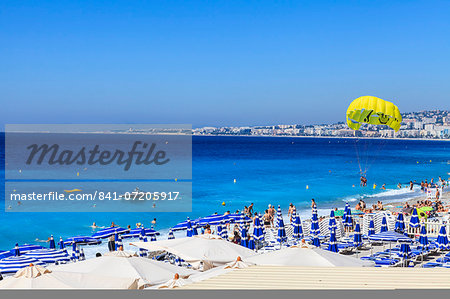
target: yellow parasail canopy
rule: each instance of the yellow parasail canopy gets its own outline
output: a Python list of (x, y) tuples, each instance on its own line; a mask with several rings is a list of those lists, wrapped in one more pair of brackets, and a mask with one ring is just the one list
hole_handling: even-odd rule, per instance
[(402, 120), (399, 108), (392, 103), (373, 96), (363, 96), (354, 100), (347, 109), (346, 117), (347, 115), (347, 123), (350, 128), (354, 130), (358, 130), (362, 123), (366, 123), (376, 125), (386, 125), (398, 132), (400, 128)]

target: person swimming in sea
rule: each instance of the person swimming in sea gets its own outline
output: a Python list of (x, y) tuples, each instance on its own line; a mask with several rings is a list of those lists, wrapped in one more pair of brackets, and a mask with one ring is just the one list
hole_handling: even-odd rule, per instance
[(386, 190), (386, 186), (385, 185), (387, 184), (384, 183), (381, 187), (380, 189), (385, 190)]

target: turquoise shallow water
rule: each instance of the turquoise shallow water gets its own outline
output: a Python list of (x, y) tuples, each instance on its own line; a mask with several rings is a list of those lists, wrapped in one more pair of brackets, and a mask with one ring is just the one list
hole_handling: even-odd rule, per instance
[[(52, 234), (57, 238), (92, 233), (90, 226), (94, 221), (99, 225), (109, 225), (111, 220), (122, 226), (131, 225), (140, 222), (149, 227), (153, 218), (157, 218), (156, 229), (166, 232), (168, 228), (183, 220), (188, 216), (195, 218), (217, 212), (234, 211), (253, 202), (256, 210), (262, 212), (270, 204), (281, 205), (284, 211), (290, 202), (295, 204), (303, 217), (308, 217), (311, 198), (315, 198), (323, 215), (332, 207), (343, 207), (346, 201), (352, 202), (364, 197), (368, 202), (379, 200), (386, 202), (417, 196), (419, 193), (396, 188), (397, 183), (406, 183), (410, 181), (450, 176), (450, 143), (442, 141), (396, 140), (363, 140), (315, 138), (243, 137), (194, 137), (192, 146), (193, 156), (192, 172), (193, 178), (193, 209), (191, 213), (8, 213), (2, 209), (0, 213), (0, 249), (9, 249), (16, 243), (33, 243), (35, 239), (46, 239)], [(359, 175), (360, 167), (367, 170), (369, 186), (365, 188), (359, 187)], [(0, 142), (1, 183), (4, 184), (4, 134)], [(387, 186), (387, 191), (378, 189), (384, 182)], [(0, 197), (4, 201), (4, 191), (2, 187)], [(378, 185), (376, 189), (371, 188), (374, 182)]]

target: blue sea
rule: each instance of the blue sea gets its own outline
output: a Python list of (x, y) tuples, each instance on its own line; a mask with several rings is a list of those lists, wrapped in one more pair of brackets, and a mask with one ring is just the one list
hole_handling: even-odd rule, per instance
[[(108, 226), (113, 221), (120, 226), (135, 225), (138, 221), (149, 227), (152, 219), (157, 218), (156, 229), (165, 234), (170, 227), (184, 220), (188, 216), (192, 219), (218, 212), (223, 213), (228, 210), (233, 212), (253, 203), (255, 210), (263, 213), (269, 204), (281, 205), (283, 211), (287, 210), (289, 203), (293, 203), (302, 217), (309, 217), (309, 209), (311, 198), (315, 199), (319, 208), (319, 213), (328, 214), (330, 208), (342, 208), (347, 201), (353, 206), (358, 199), (363, 198), (369, 203), (381, 200), (385, 203), (416, 197), (421, 194), (417, 187), (411, 192), (406, 188), (398, 189), (396, 184), (401, 183), (404, 187), (411, 180), (420, 182), (421, 180), (442, 177), (448, 179), (450, 170), (450, 142), (442, 141), (317, 138), (261, 137), (209, 137), (194, 136), (192, 143), (193, 160), (192, 165), (192, 213), (162, 213), (139, 212), (121, 213), (43, 213), (8, 213), (3, 210), (5, 193), (2, 187), (0, 194), (0, 250), (13, 248), (15, 243), (35, 243), (36, 239), (45, 240), (52, 234), (56, 239), (79, 235), (89, 235), (93, 233), (91, 226), (94, 221), (101, 226)], [(4, 162), (4, 133), (0, 139), (1, 184), (5, 181)], [(368, 187), (359, 187), (360, 172), (366, 172)], [(380, 190), (381, 185), (386, 183), (386, 190)]]

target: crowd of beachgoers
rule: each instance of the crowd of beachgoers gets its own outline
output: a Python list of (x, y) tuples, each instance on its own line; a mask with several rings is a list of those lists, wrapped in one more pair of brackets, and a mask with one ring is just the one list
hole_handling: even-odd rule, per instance
[[(329, 216), (318, 215), (316, 199), (311, 199), (311, 218), (300, 220), (295, 203), (290, 203), (285, 210), (270, 203), (263, 212), (257, 212), (253, 203), (234, 212), (228, 211), (223, 214), (215, 214), (192, 220), (188, 219), (172, 227), (167, 236), (168, 241), (185, 237), (204, 236), (205, 240), (218, 239), (239, 248), (249, 255), (262, 255), (289, 248), (306, 248), (330, 252), (339, 256), (346, 255), (353, 259), (343, 262), (360, 266), (366, 263), (377, 266), (441, 267), (450, 268), (450, 245), (447, 232), (450, 228), (448, 221), (449, 194), (446, 188), (448, 183), (440, 177), (437, 183), (425, 180), (420, 185), (423, 196), (400, 203), (390, 203), (385, 205), (379, 200), (369, 209), (363, 199), (356, 203), (355, 209), (351, 209), (347, 202), (345, 209), (331, 208)], [(206, 261), (199, 266), (191, 261), (187, 262), (177, 254), (177, 250), (172, 251), (170, 245), (152, 247), (158, 236), (161, 242), (167, 241), (152, 227), (147, 229), (141, 222), (122, 228), (113, 222), (107, 227), (100, 227), (94, 222), (91, 227), (96, 231), (92, 236), (78, 236), (57, 242), (51, 236), (48, 240), (49, 248), (38, 245), (16, 244), (15, 248), (5, 251), (0, 251), (0, 281), (3, 275), (18, 273), (31, 264), (55, 267), (81, 261), (113, 256), (120, 257), (138, 257), (153, 260), (179, 268), (205, 271), (212, 267)], [(85, 245), (92, 245), (95, 254), (84, 254)], [(103, 239), (107, 242), (107, 248), (99, 247)], [(301, 265), (308, 262), (300, 258), (297, 262)], [(151, 224), (156, 226), (158, 220), (154, 217)], [(156, 248), (167, 250), (153, 250)], [(386, 243), (390, 248), (386, 249)]]

